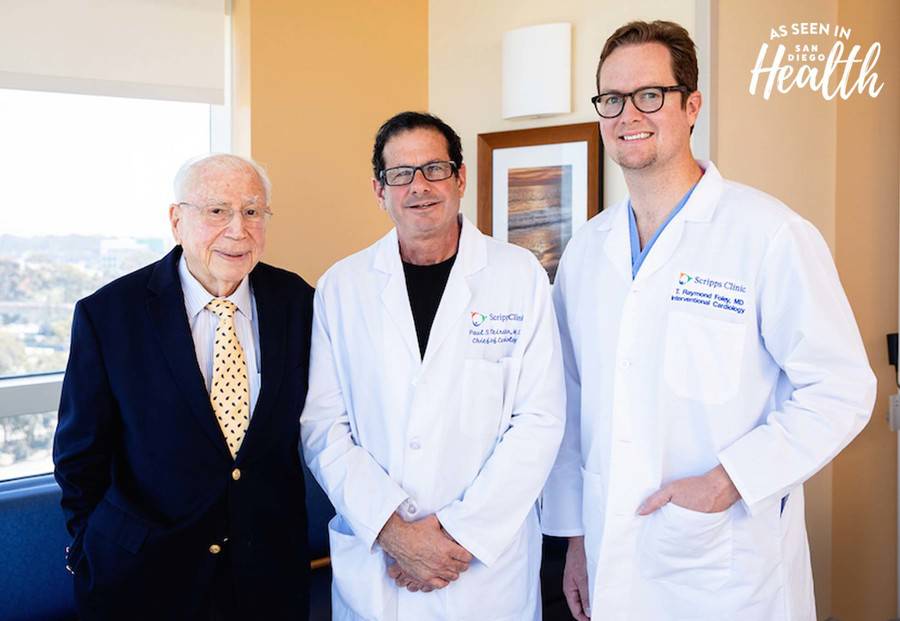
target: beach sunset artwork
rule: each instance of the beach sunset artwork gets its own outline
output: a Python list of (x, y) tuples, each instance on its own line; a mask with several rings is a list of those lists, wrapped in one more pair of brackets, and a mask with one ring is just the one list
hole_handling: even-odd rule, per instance
[(572, 165), (555, 165), (526, 168), (509, 168), (508, 173), (508, 241), (532, 251), (549, 274), (550, 281), (553, 282), (562, 252), (572, 233)]

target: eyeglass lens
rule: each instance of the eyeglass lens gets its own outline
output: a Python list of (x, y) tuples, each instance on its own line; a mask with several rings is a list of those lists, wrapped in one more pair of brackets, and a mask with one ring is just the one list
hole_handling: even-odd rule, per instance
[(664, 103), (664, 90), (659, 87), (647, 87), (628, 94), (609, 93), (600, 96), (596, 103), (597, 111), (601, 116), (610, 118), (618, 116), (623, 111), (626, 99), (630, 97), (634, 106), (642, 113), (652, 113), (658, 111)]
[(387, 185), (406, 185), (412, 183), (416, 170), (421, 170), (425, 179), (429, 181), (440, 181), (449, 178), (453, 173), (453, 164), (450, 162), (431, 162), (419, 167), (405, 166), (391, 168), (384, 171), (384, 178)]

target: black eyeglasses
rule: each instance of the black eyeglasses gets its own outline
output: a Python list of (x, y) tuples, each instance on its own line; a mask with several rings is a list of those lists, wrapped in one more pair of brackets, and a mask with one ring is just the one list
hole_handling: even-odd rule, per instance
[(439, 181), (447, 179), (453, 175), (456, 170), (456, 163), (449, 161), (436, 161), (417, 166), (399, 166), (386, 169), (381, 172), (380, 177), (383, 183), (389, 186), (401, 186), (411, 184), (415, 176), (416, 171), (421, 171), (425, 179), (429, 181)]
[(684, 85), (666, 86), (650, 86), (641, 88), (629, 93), (610, 92), (602, 93), (590, 98), (598, 114), (603, 118), (615, 118), (623, 112), (626, 100), (630, 98), (636, 109), (644, 113), (654, 113), (663, 107), (665, 99), (665, 93), (675, 91), (687, 94), (689, 89)]

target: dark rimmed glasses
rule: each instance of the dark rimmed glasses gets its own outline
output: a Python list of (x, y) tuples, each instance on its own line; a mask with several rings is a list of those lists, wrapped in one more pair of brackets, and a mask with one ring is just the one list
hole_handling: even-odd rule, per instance
[(421, 171), (424, 178), (432, 182), (445, 180), (452, 176), (456, 170), (456, 164), (451, 161), (435, 161), (418, 166), (399, 166), (386, 169), (381, 172), (380, 178), (383, 183), (389, 186), (402, 186), (411, 184), (415, 176), (416, 171)]
[(623, 112), (626, 100), (630, 98), (635, 108), (642, 113), (653, 113), (664, 107), (665, 93), (675, 91), (687, 94), (689, 90), (686, 86), (678, 85), (665, 87), (661, 86), (650, 86), (641, 88), (629, 93), (610, 92), (602, 93), (590, 98), (599, 116), (603, 118), (616, 118)]

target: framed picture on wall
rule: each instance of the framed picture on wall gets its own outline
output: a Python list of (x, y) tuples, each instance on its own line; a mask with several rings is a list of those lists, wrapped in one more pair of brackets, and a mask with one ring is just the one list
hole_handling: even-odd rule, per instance
[(565, 245), (578, 227), (599, 211), (602, 192), (602, 146), (597, 122), (478, 134), (478, 204), (477, 223), (480, 230), (486, 234), (531, 250), (547, 271), (552, 283)]

